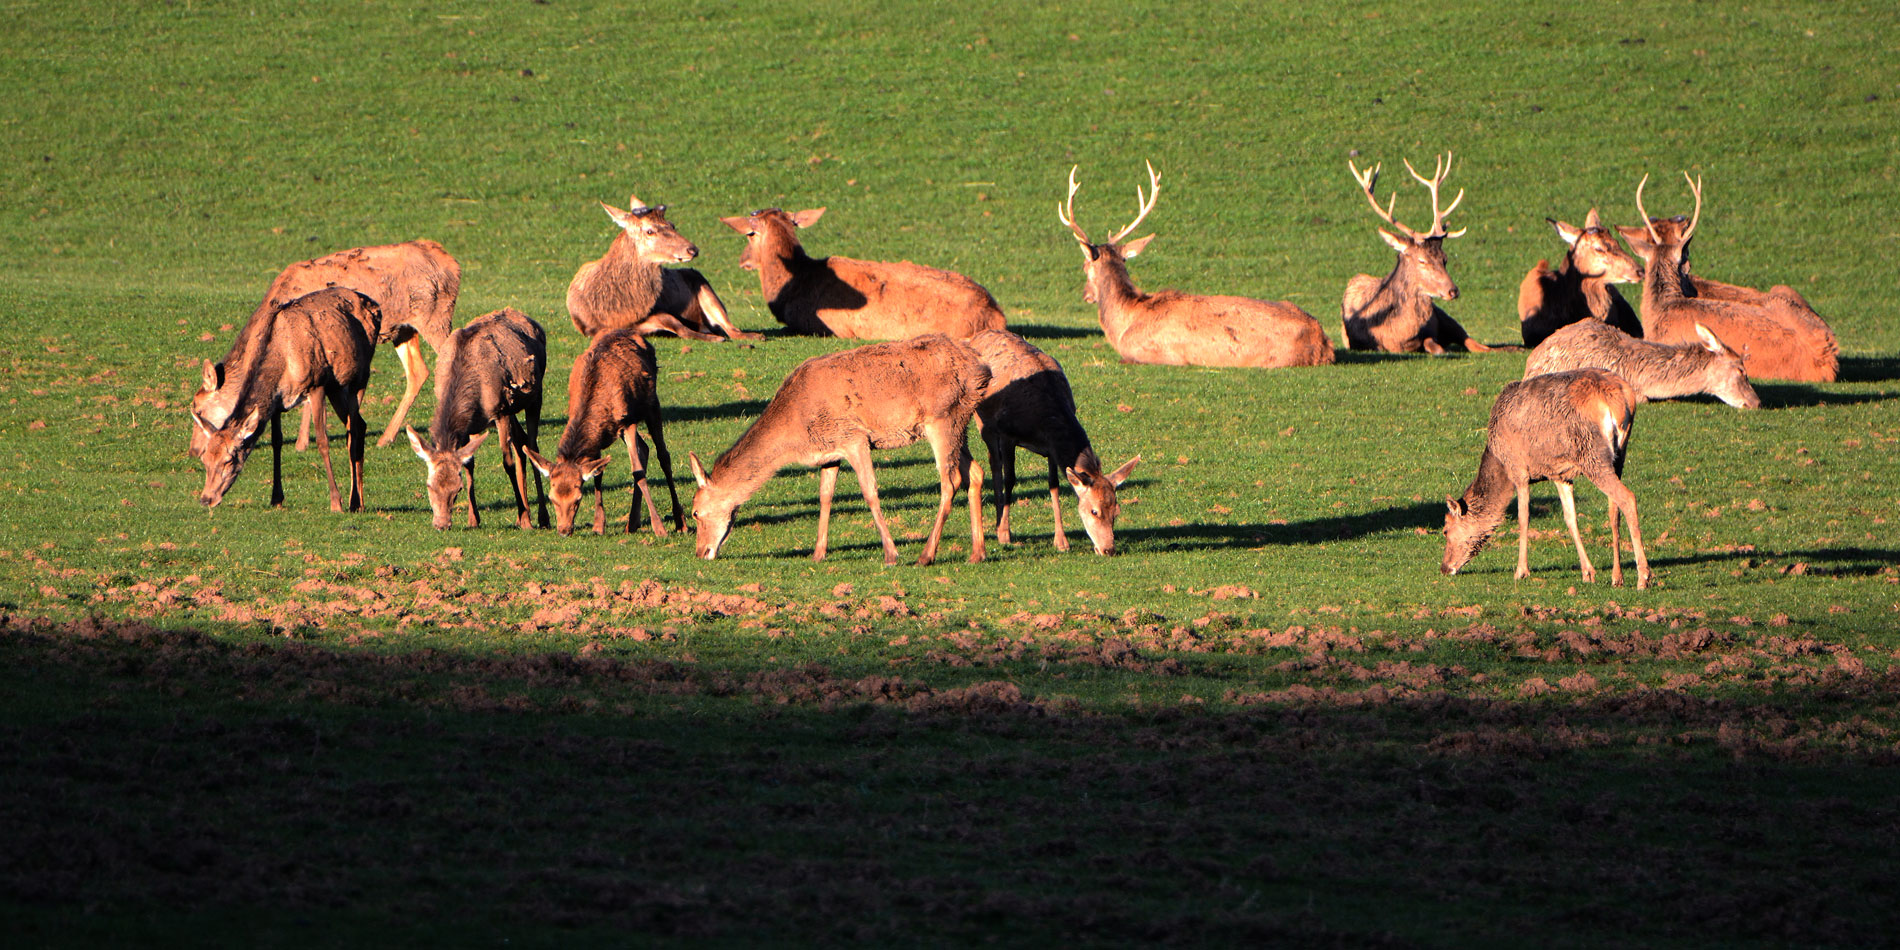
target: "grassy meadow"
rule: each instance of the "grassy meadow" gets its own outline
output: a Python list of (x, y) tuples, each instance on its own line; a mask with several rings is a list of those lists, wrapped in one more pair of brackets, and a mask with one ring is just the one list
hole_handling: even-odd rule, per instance
[[(1900, 927), (1900, 705), (1900, 327), (1896, 327), (1900, 8), (1877, 3), (1511, 4), (824, 4), (104, 2), (6, 2), (0, 108), (0, 542), (0, 927), (11, 945), (1109, 944), (1695, 946), (1884, 945)], [(218, 510), (201, 509), (184, 406), (283, 265), (347, 247), (432, 237), (463, 264), (458, 320), (515, 305), (550, 334), (543, 449), (557, 442), (578, 336), (563, 309), (567, 282), (615, 233), (596, 203), (630, 195), (665, 204), (740, 326), (771, 333), (755, 346), (656, 340), (680, 502), (691, 506), (690, 450), (708, 460), (733, 442), (797, 362), (848, 344), (779, 334), (721, 216), (826, 206), (809, 251), (946, 266), (984, 283), (1020, 332), (1061, 360), (1105, 466), (1137, 454), (1111, 559), (1093, 556), (1065, 497), (1072, 552), (1054, 551), (1040, 458), (1022, 457), (1015, 543), (973, 566), (960, 504), (936, 566), (912, 567), (937, 498), (926, 446), (879, 454), (879, 489), (906, 563), (887, 568), (853, 478), (841, 479), (828, 560), (812, 563), (817, 474), (788, 469), (745, 505), (718, 561), (694, 560), (691, 536), (517, 532), (493, 448), (478, 461), (484, 528), (431, 531), (420, 463), (403, 443), (369, 451), (366, 514), (329, 513), (316, 453), (285, 453), (287, 508), (272, 510), (264, 446)], [(1491, 399), (1522, 370), (1522, 354), (1432, 357), (1342, 353), (1339, 366), (1267, 372), (1121, 365), (1082, 298), (1079, 254), (1052, 211), (1079, 164), (1078, 220), (1094, 235), (1127, 222), (1148, 159), (1164, 176), (1137, 285), (1293, 300), (1339, 340), (1338, 297), (1350, 276), (1393, 266), (1345, 165), (1383, 162), (1403, 222), (1430, 223), (1402, 165), (1455, 151), (1451, 313), (1481, 340), (1516, 343), (1515, 290), (1528, 267), (1563, 250), (1544, 217), (1632, 223), (1638, 178), (1652, 214), (1689, 213), (1684, 169), (1706, 182), (1696, 273), (1740, 284), (1797, 286), (1840, 335), (1844, 378), (1833, 385), (1762, 383), (1759, 412), (1698, 398), (1640, 408), (1627, 467), (1657, 583), (1644, 592), (1607, 584), (1602, 494), (1577, 492), (1600, 582), (1581, 584), (1552, 488), (1535, 489), (1531, 579), (1514, 580), (1514, 525), (1456, 578), (1438, 575), (1443, 506), (1475, 473)], [(372, 437), (393, 409), (401, 372), (383, 351), (369, 389)], [(623, 450), (607, 469), (610, 525), (629, 503)]]

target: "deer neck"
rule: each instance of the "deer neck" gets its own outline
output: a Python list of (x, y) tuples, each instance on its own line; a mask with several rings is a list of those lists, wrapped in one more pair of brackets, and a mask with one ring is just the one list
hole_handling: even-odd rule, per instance
[(1488, 445), (1481, 458), (1478, 472), (1464, 494), (1463, 499), (1467, 507), (1467, 517), (1475, 518), (1488, 537), (1503, 521), (1515, 489), (1504, 464)]
[(623, 231), (616, 237), (606, 257), (602, 259), (595, 282), (605, 293), (624, 298), (615, 302), (615, 309), (638, 313), (644, 317), (663, 292), (664, 273), (660, 265), (640, 258), (630, 235)]
[(595, 458), (619, 436), (612, 416), (617, 414), (621, 400), (613, 398), (610, 387), (603, 387), (598, 365), (592, 359), (579, 365), (570, 383), (568, 419), (557, 447), (556, 458), (563, 460), (575, 460)]
[(1124, 262), (1110, 261), (1094, 269), (1090, 276), (1096, 298), (1100, 324), (1111, 342), (1118, 340), (1138, 320), (1138, 306), (1147, 298), (1133, 284)]
[(1418, 279), (1413, 267), (1401, 253), (1396, 259), (1395, 267), (1381, 284), (1375, 299), (1383, 298), (1388, 301), (1391, 308), (1400, 313), (1416, 317), (1421, 323), (1429, 316), (1432, 305), (1431, 300), (1420, 292)]
[(1574, 252), (1566, 255), (1563, 269), (1558, 274), (1557, 294), (1564, 300), (1580, 301), (1592, 317), (1599, 320), (1608, 319), (1616, 298), (1610, 283), (1605, 279), (1606, 275), (1589, 275), (1582, 272), (1575, 262)]
[(812, 445), (802, 425), (794, 425), (795, 420), (773, 412), (773, 406), (769, 404), (766, 413), (740, 436), (734, 445), (716, 459), (710, 479), (721, 491), (744, 501), (782, 468), (796, 460)]
[(1669, 249), (1659, 248), (1646, 269), (1643, 286), (1643, 305), (1646, 316), (1659, 307), (1693, 296), (1692, 284), (1685, 270), (1685, 259), (1681, 248)]
[(765, 249), (756, 257), (762, 292), (769, 306), (777, 305), (787, 286), (803, 274), (825, 268), (827, 259), (810, 257), (798, 243), (793, 242), (788, 245)]

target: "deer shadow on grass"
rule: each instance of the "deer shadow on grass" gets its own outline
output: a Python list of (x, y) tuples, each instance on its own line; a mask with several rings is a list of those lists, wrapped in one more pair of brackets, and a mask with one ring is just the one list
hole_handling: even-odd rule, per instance
[(1103, 333), (1098, 326), (1080, 327), (1024, 323), (1022, 324), (1011, 324), (1007, 327), (1008, 331), (1027, 339), (1082, 339), (1103, 337)]
[(1838, 382), (1883, 382), (1900, 380), (1900, 357), (1886, 356), (1877, 357), (1842, 357), (1839, 361), (1839, 370)]
[(1421, 528), (1442, 529), (1444, 514), (1444, 502), (1419, 502), (1375, 511), (1276, 524), (1266, 523), (1221, 525), (1204, 523), (1146, 528), (1117, 528), (1117, 540), (1126, 538), (1144, 548), (1164, 550), (1194, 550), (1316, 544)]
[(1764, 382), (1753, 384), (1761, 400), (1763, 408), (1780, 408), (1813, 407), (1828, 405), (1845, 405), (1884, 402), (1900, 397), (1900, 393), (1890, 392), (1849, 392), (1827, 389), (1800, 383), (1780, 383)]

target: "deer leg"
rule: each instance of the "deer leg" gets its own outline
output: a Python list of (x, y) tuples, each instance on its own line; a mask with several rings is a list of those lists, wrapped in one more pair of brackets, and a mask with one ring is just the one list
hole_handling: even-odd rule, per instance
[(646, 422), (647, 432), (653, 441), (654, 451), (666, 482), (672, 505), (674, 531), (683, 531), (683, 514), (673, 477), (670, 455), (665, 443), (660, 409), (656, 400), (648, 410)]
[[(345, 420), (347, 435), (346, 443), (350, 461), (351, 494), (349, 510), (353, 512), (363, 510), (366, 504), (363, 481), (363, 465), (367, 435), (367, 424), (361, 412), (362, 390), (348, 393), (347, 404), (348, 411)], [(344, 407), (338, 404), (338, 411), (342, 415)], [(340, 401), (332, 399), (334, 404)]]
[(1014, 477), (1014, 446), (992, 430), (982, 433), (994, 472), (993, 501), (997, 509), (996, 538), (999, 543), (1007, 545), (1012, 544), (1011, 523), (1011, 508), (1013, 501)]
[(594, 479), (594, 483), (596, 499), (596, 507), (593, 530), (598, 535), (604, 535), (605, 521), (604, 488), (604, 474), (597, 474)]
[(1623, 574), (1620, 562), (1619, 511), (1613, 502), (1608, 505), (1609, 532), (1611, 541), (1610, 550), (1612, 577), (1611, 582), (1613, 586), (1621, 586), (1623, 582)]
[(474, 485), (475, 479), (475, 467), (472, 457), (464, 466), (465, 472), (464, 482), (467, 494), (468, 513), (467, 526), (472, 529), (480, 527), (480, 523)]
[(422, 339), (419, 335), (411, 334), (404, 340), (395, 344), (395, 350), (404, 370), (405, 380), (405, 392), (377, 442), (378, 447), (388, 446), (402, 429), (404, 420), (415, 398), (429, 378), (430, 370), (421, 350)]
[(1595, 570), (1588, 557), (1577, 526), (1573, 485), (1568, 482), (1556, 481), (1565, 521), (1579, 558), (1582, 580), (1586, 583), (1594, 583)]
[(1048, 463), (1050, 494), (1054, 527), (1053, 542), (1058, 551), (1066, 553), (1070, 548), (1062, 518), (1059, 466), (1054, 456), (1051, 456)]
[(307, 450), (310, 440), (313, 418), (320, 420), (322, 405), (321, 397), (313, 393), (310, 398), (302, 408), (299, 426), (299, 432), (295, 447), (296, 451), (300, 453)]
[(723, 332), (731, 340), (760, 340), (764, 338), (764, 334), (747, 332), (739, 329), (732, 321), (722, 302), (714, 291), (709, 282), (703, 282), (695, 289), (694, 306), (704, 314), (707, 323)]
[(967, 440), (961, 444), (957, 467), (962, 471), (967, 482), (967, 495), (970, 512), (972, 550), (968, 560), (971, 564), (981, 562), (985, 556), (985, 535), (981, 510), (982, 498), (983, 469), (969, 450)]
[(273, 458), (273, 471), (270, 503), (272, 507), (283, 507), (285, 501), (281, 478), (281, 449), (282, 445), (281, 422), (281, 412), (271, 412), (271, 427)]
[(827, 552), (829, 520), (839, 467), (838, 463), (832, 462), (820, 467), (819, 506), (819, 520), (815, 547), (810, 559), (816, 561), (823, 561)]
[[(524, 405), (524, 411), (527, 417), (525, 445), (517, 446), (518, 470), (525, 477), (531, 479), (535, 486), (538, 528), (545, 529), (550, 527), (546, 494), (539, 470), (535, 468), (527, 455), (526, 449), (531, 448), (539, 454), (538, 435), (540, 420), (541, 399), (538, 394)], [(523, 502), (525, 508), (525, 482), (523, 488)]]
[(658, 511), (647, 469), (648, 447), (641, 437), (637, 426), (629, 426), (624, 434), (629, 446), (630, 464), (634, 466), (634, 472), (638, 494), (644, 501), (646, 512), (656, 537), (665, 538), (667, 531)]
[(1519, 516), (1519, 551), (1517, 568), (1514, 576), (1518, 579), (1527, 578), (1530, 573), (1528, 567), (1529, 523), (1530, 505), (1528, 483), (1515, 489)]
[(511, 484), (517, 505), (517, 527), (524, 530), (530, 530), (534, 527), (527, 498), (526, 481), (523, 471), (525, 455), (522, 442), (522, 435), (511, 415), (502, 415), (493, 420), (498, 433), (504, 471)]
[[(343, 511), (341, 498), (334, 476), (326, 420), (322, 412), (312, 414), (315, 416), (315, 432), (328, 486), (330, 508), (334, 513)], [(316, 402), (313, 393), (312, 404)]]
[(916, 563), (924, 567), (933, 562), (940, 543), (942, 532), (962, 479), (961, 453), (967, 450), (960, 442), (950, 442), (949, 434), (933, 427), (927, 427), (925, 433), (933, 452), (940, 483), (940, 501), (924, 550)]
[[(862, 494), (870, 510), (882, 544), (885, 564), (894, 565), (898, 560), (898, 552), (883, 514), (876, 489), (876, 479), (872, 465), (869, 441), (859, 441), (844, 448), (844, 460), (851, 464)], [(821, 518), (826, 513), (821, 509)], [(939, 528), (943, 519), (939, 518)]]
[(701, 331), (689, 326), (674, 315), (661, 312), (657, 312), (648, 315), (638, 326), (638, 330), (643, 337), (662, 331), (670, 332), (681, 338), (711, 342), (724, 342), (726, 338), (722, 335)]
[(1597, 483), (1628, 522), (1632, 547), (1637, 567), (1637, 589), (1645, 589), (1652, 578), (1641, 538), (1635, 496), (1618, 478), (1606, 477)]

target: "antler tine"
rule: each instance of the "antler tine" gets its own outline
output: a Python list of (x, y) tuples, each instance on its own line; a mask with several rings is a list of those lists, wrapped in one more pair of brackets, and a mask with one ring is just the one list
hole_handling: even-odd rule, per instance
[(1636, 207), (1653, 244), (1660, 247), (1662, 241), (1653, 226), (1650, 217), (1644, 208), (1642, 200), (1642, 194), (1649, 174), (1645, 173), (1636, 190)]
[(1149, 193), (1144, 197), (1141, 186), (1137, 186), (1138, 212), (1136, 218), (1109, 238), (1108, 243), (1117, 244), (1137, 227), (1153, 209), (1158, 199), (1159, 183), (1159, 174), (1154, 170), (1151, 161), (1146, 163), (1150, 181)]
[(1381, 163), (1362, 173), (1349, 158), (1349, 169), (1375, 212), (1386, 224), (1405, 234), (1417, 237), (1417, 233), (1398, 222), (1393, 216), (1397, 193), (1395, 189), (1385, 208), (1381, 208), (1376, 199), (1375, 188), (1378, 175), (1382, 167)]
[(1409, 160), (1404, 160), (1404, 164), (1413, 177), (1428, 188), (1432, 199), (1433, 213), (1433, 223), (1427, 236), (1438, 235), (1448, 238), (1461, 236), (1468, 229), (1461, 229), (1455, 233), (1446, 233), (1443, 228), (1444, 221), (1456, 208), (1464, 196), (1463, 188), (1449, 206), (1439, 211), (1439, 193), (1440, 187), (1451, 169), (1453, 153), (1449, 150), (1441, 157), (1435, 156), (1435, 170), (1433, 178), (1428, 180), (1422, 176), (1410, 165)]
[(1079, 189), (1079, 185), (1075, 177), (1080, 165), (1072, 167), (1068, 182), (1068, 194), (1065, 202), (1058, 204), (1058, 217), (1061, 222), (1068, 226), (1078, 242), (1087, 248), (1091, 243), (1085, 232), (1074, 222), (1073, 199)]
[(1703, 197), (1700, 176), (1691, 181), (1686, 169), (1683, 174), (1694, 194), (1696, 202), (1691, 222), (1683, 237), (1685, 243), (1692, 237), (1698, 224)]

